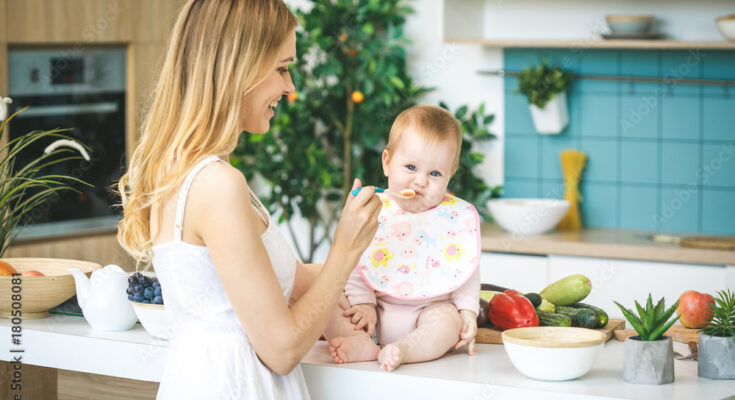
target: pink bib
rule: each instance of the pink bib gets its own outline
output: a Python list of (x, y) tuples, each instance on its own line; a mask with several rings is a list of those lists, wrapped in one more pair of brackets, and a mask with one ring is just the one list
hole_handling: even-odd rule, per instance
[(375, 238), (362, 255), (357, 267), (366, 283), (374, 290), (395, 297), (405, 299), (422, 299), (440, 296), (454, 291), (460, 287), (473, 275), (479, 264), (481, 252), (479, 218), (476, 210), (473, 205), (448, 193), (439, 205), (424, 212), (414, 213), (404, 211), (386, 194), (378, 194), (383, 202), (383, 207), (379, 215), (379, 225)]

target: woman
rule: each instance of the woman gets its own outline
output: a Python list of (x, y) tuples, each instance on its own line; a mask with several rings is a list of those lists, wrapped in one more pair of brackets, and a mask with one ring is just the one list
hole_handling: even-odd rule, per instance
[(117, 233), (120, 244), (140, 262), (151, 262), (161, 283), (171, 330), (167, 361), (158, 394), (158, 399), (292, 399), (309, 397), (298, 363), (320, 336), (335, 308), (347, 278), (377, 229), (377, 216), (381, 205), (371, 186), (348, 199), (334, 236), (334, 244), (323, 267), (300, 265), (260, 202), (251, 192), (244, 176), (224, 161), (235, 148), (241, 131), (266, 133), (277, 101), (295, 90), (287, 68), (295, 56), (295, 18), (281, 0), (189, 0), (177, 19), (142, 137), (118, 186), (125, 214)]

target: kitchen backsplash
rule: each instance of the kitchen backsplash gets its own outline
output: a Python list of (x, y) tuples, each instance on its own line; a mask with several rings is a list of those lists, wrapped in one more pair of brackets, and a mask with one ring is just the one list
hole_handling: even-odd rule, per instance
[(576, 80), (569, 93), (570, 124), (560, 135), (540, 135), (535, 132), (525, 96), (516, 93), (517, 83), (514, 77), (505, 77), (505, 172), (504, 197), (532, 197), (563, 198), (563, 183), (559, 152), (574, 147), (586, 153), (588, 158), (581, 185), (583, 222), (585, 226), (719, 234), (735, 234), (735, 86), (683, 84), (680, 79), (735, 79), (735, 51), (653, 50), (597, 50), (580, 49), (505, 49), (504, 55), (505, 70), (516, 71), (545, 59), (581, 74), (663, 77), (667, 83), (640, 83), (592, 80)]

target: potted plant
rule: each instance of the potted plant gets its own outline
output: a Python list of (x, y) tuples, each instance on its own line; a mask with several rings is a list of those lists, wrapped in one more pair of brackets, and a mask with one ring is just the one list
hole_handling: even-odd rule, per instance
[(735, 293), (728, 290), (719, 292), (717, 296), (707, 309), (707, 314), (711, 319), (708, 324), (699, 334), (699, 353), (698, 376), (710, 379), (735, 379)]
[(621, 310), (628, 321), (639, 335), (630, 337), (624, 343), (624, 354), (623, 379), (628, 382), (642, 384), (662, 384), (674, 382), (674, 365), (673, 346), (671, 338), (662, 335), (679, 317), (678, 315), (670, 320), (678, 305), (678, 300), (672, 307), (666, 309), (663, 297), (654, 307), (649, 293), (645, 309), (636, 301), (638, 316), (632, 311), (627, 309), (617, 302), (614, 302)]
[(558, 134), (568, 125), (569, 119), (566, 91), (573, 79), (573, 74), (564, 70), (559, 66), (550, 66), (545, 59), (541, 64), (529, 67), (521, 71), (518, 76), (518, 92), (527, 96), (535, 129), (541, 134)]

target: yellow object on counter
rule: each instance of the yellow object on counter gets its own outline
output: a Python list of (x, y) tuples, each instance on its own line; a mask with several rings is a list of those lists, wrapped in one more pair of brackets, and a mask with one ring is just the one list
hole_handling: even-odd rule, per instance
[(583, 200), (579, 190), (579, 184), (582, 172), (585, 166), (587, 157), (586, 154), (578, 150), (570, 149), (561, 152), (560, 156), (561, 160), (565, 186), (565, 200), (570, 201), (570, 206), (567, 212), (557, 226), (557, 229), (564, 230), (580, 230), (582, 226), (581, 218), (579, 208), (579, 203)]

